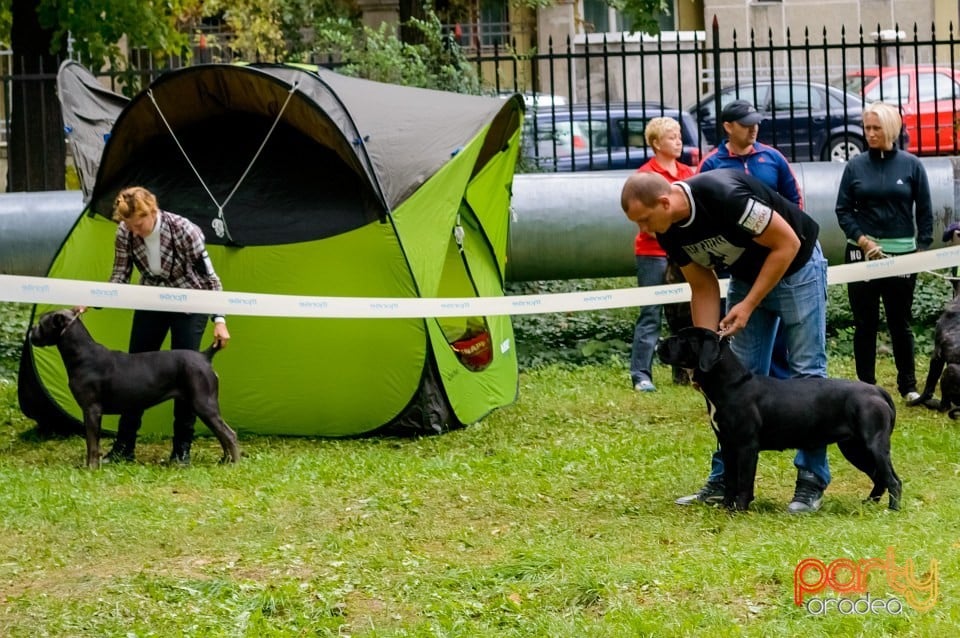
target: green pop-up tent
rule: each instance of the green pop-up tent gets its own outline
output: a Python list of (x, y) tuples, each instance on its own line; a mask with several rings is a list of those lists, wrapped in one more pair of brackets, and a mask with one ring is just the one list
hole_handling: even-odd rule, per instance
[[(324, 69), (271, 65), (202, 65), (166, 73), (130, 101), (104, 90), (79, 64), (65, 63), (58, 79), (65, 123), (79, 166), (87, 203), (49, 269), (49, 277), (106, 282), (111, 272), (115, 223), (109, 219), (116, 192), (129, 185), (143, 185), (155, 192), (162, 208), (188, 217), (203, 229), (213, 261), (227, 291), (316, 296), (389, 297), (461, 297), (502, 295), (510, 194), (523, 108), (520, 97), (504, 100), (397, 86), (346, 77)], [(237, 431), (269, 434), (349, 436), (395, 427), (429, 433), (475, 421), (517, 397), (517, 365), (509, 316), (365, 319), (259, 317), (229, 314), (230, 347), (216, 357), (224, 417)], [(21, 407), (38, 422), (57, 414), (79, 419), (58, 353), (53, 348), (32, 348), (27, 343), (21, 370)], [(126, 350), (133, 311), (107, 308), (86, 313), (84, 321), (94, 338), (112, 349)], [(144, 431), (169, 431), (172, 409), (169, 403), (147, 411)], [(104, 429), (115, 427), (115, 419), (105, 419)]]

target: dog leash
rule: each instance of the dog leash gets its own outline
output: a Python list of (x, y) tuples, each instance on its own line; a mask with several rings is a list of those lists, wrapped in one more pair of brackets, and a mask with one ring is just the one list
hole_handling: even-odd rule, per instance
[(76, 312), (73, 317), (64, 327), (61, 331), (59, 336), (62, 337), (65, 333), (80, 317), (83, 313)]
[[(879, 246), (875, 246), (871, 251), (867, 251), (865, 255), (868, 261), (872, 261), (889, 258), (892, 257), (885, 253)], [(960, 281), (960, 276), (955, 275), (945, 275), (932, 270), (922, 270), (924, 271), (919, 271), (939, 278), (951, 282)], [(954, 267), (954, 273), (957, 273), (957, 267)]]

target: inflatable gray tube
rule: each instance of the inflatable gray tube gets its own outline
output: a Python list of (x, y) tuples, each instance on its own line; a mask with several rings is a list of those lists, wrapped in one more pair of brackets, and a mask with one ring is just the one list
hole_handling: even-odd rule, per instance
[[(633, 242), (637, 228), (623, 216), (619, 200), (622, 184), (631, 171), (604, 171), (575, 173), (517, 174), (514, 179), (509, 234), (507, 280), (516, 281), (631, 276), (635, 273)], [(84, 207), (80, 191), (54, 191), (50, 192), (0, 194), (0, 274), (43, 276), (59, 247)], [(793, 164), (805, 199), (805, 209), (820, 225), (820, 243), (831, 265), (842, 264), (844, 239), (833, 210), (844, 164), (823, 162)], [(934, 212), (934, 246), (939, 247), (943, 228), (960, 219), (958, 204), (960, 200), (960, 157), (922, 158), (930, 182)]]
[[(624, 181), (631, 171), (516, 175), (514, 180), (507, 271), (507, 280), (514, 281), (583, 278), (636, 275), (633, 242), (637, 227), (625, 218), (620, 205), (620, 193)], [(793, 164), (804, 198), (804, 209), (820, 224), (820, 243), (831, 266), (843, 263), (844, 236), (837, 222), (834, 209), (844, 165), (839, 163), (812, 162)], [(934, 215), (934, 247), (940, 247), (943, 228), (960, 219), (958, 211), (960, 157), (922, 158), (930, 182)]]

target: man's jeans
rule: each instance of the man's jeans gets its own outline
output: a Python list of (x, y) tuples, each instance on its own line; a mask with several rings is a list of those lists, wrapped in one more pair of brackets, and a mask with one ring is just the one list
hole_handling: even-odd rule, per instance
[[(826, 316), (827, 263), (818, 242), (809, 260), (800, 270), (782, 279), (762, 301), (752, 314), (746, 327), (731, 338), (731, 348), (743, 364), (754, 374), (768, 376), (777, 326), (782, 321), (787, 348), (787, 361), (791, 377), (827, 377), (826, 340), (825, 332)], [(819, 478), (823, 488), (831, 482), (825, 447), (815, 449), (799, 450), (793, 462), (798, 469), (811, 472)], [(742, 301), (750, 290), (751, 284), (731, 277), (727, 297), (728, 308)], [(707, 482), (722, 483), (723, 463), (719, 449), (713, 455), (711, 472)]]
[[(632, 383), (635, 385), (644, 380), (652, 381), (652, 368), (656, 346), (661, 332), (661, 305), (647, 305), (642, 307), (636, 321), (633, 339), (630, 371)], [(667, 262), (666, 257), (636, 256), (636, 266), (638, 287), (664, 285)]]

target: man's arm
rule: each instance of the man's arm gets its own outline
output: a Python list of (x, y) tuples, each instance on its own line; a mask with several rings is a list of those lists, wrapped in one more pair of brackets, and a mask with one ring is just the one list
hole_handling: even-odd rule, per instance
[(720, 322), (720, 327), (724, 334), (732, 334), (745, 327), (753, 311), (773, 288), (780, 282), (801, 247), (799, 238), (783, 217), (775, 213), (766, 229), (753, 240), (770, 250), (749, 292), (741, 302), (732, 307)]
[(692, 262), (680, 268), (691, 289), (692, 295), (690, 304), (693, 326), (707, 328), (715, 331), (718, 327), (718, 321), (721, 315), (721, 300), (719, 283), (715, 272), (696, 263)]
[(778, 178), (778, 183), (777, 190), (781, 195), (801, 208), (803, 208), (803, 200), (798, 181), (788, 161), (784, 155), (778, 151), (779, 159), (777, 164)]

